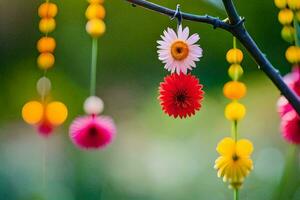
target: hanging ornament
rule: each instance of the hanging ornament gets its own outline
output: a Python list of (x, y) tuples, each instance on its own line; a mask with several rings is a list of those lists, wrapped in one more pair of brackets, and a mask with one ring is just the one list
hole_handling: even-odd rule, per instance
[(57, 5), (48, 1), (46, 1), (39, 6), (38, 10), (38, 14), (40, 18), (39, 27), (40, 32), (44, 34), (42, 38), (38, 40), (37, 45), (37, 49), (40, 54), (37, 59), (37, 63), (38, 67), (42, 70), (44, 75), (37, 81), (36, 87), (37, 91), (40, 96), (40, 100), (29, 101), (23, 106), (22, 111), (22, 116), (25, 122), (36, 127), (39, 134), (46, 137), (52, 134), (55, 127), (57, 127), (64, 123), (68, 115), (68, 111), (66, 106), (62, 102), (56, 101), (50, 101), (51, 83), (50, 79), (46, 77), (48, 70), (54, 66), (55, 62), (55, 58), (54, 53), (56, 46), (56, 42), (54, 38), (49, 36), (50, 33), (54, 31), (56, 27), (56, 23), (55, 18), (58, 12)]
[(87, 9), (85, 14), (88, 21), (86, 25), (86, 30), (88, 34), (92, 37), (92, 57), (91, 61), (90, 94), (91, 96), (86, 99), (83, 105), (83, 108), (87, 116), (82, 116), (75, 119), (72, 123), (70, 127), (69, 132), (71, 140), (78, 148), (83, 149), (103, 149), (112, 142), (115, 137), (116, 133), (116, 128), (112, 118), (105, 116), (101, 115), (104, 109), (104, 104), (101, 98), (96, 96), (96, 80), (98, 45), (98, 38), (103, 35), (106, 29), (105, 23), (103, 21), (105, 14), (105, 10), (102, 4), (104, 1), (96, 0), (89, 0), (89, 5)]
[(170, 28), (166, 29), (161, 36), (162, 40), (158, 40), (158, 57), (163, 63), (166, 70), (171, 72), (171, 75), (165, 76), (164, 82), (160, 83), (159, 92), (159, 100), (163, 111), (170, 116), (184, 118), (194, 115), (200, 109), (204, 93), (202, 89), (203, 87), (200, 83), (199, 79), (192, 75), (188, 74), (188, 70), (191, 70), (196, 67), (196, 62), (199, 61), (202, 56), (202, 49), (199, 44), (197, 44), (200, 38), (198, 34), (192, 34), (190, 37), (190, 31), (188, 27), (183, 27), (181, 23), (182, 19), (179, 4), (174, 17), (178, 17), (178, 24), (177, 31)]
[(228, 70), (228, 74), (232, 80), (226, 83), (223, 88), (223, 93), (225, 97), (232, 101), (226, 106), (225, 111), (225, 116), (232, 124), (232, 137), (230, 138), (227, 137), (221, 140), (217, 146), (217, 152), (221, 155), (216, 159), (214, 168), (217, 170), (218, 177), (222, 178), (224, 182), (228, 182), (230, 188), (233, 188), (235, 192), (235, 195), (238, 195), (238, 191), (244, 183), (244, 179), (249, 175), (253, 168), (253, 162), (251, 159), (251, 155), (254, 149), (251, 141), (244, 139), (238, 139), (239, 135), (237, 129), (239, 120), (240, 121), (245, 117), (246, 113), (246, 109), (244, 105), (238, 101), (246, 96), (247, 88), (245, 84), (239, 80), (243, 74), (243, 70), (240, 64), (243, 59), (243, 52), (236, 47), (236, 37), (233, 40), (233, 48), (227, 52), (226, 59), (231, 65)]

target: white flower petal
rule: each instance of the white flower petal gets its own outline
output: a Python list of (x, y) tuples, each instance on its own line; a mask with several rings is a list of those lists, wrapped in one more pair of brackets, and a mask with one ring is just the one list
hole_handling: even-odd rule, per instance
[(168, 34), (169, 32), (168, 36), (169, 34), (171, 41), (173, 41), (177, 39), (178, 39), (178, 38), (174, 30), (170, 28), (166, 28), (168, 29)]
[(193, 35), (188, 38), (190, 39), (187, 39), (187, 43), (191, 45), (194, 44), (199, 41), (200, 37), (198, 34), (193, 34)]
[(177, 32), (178, 38), (179, 39), (183, 38), (182, 37), (182, 33), (183, 33), (182, 29), (182, 25), (179, 25)]
[(189, 35), (189, 28), (187, 27), (185, 28), (184, 28), (181, 39), (185, 41), (188, 39)]

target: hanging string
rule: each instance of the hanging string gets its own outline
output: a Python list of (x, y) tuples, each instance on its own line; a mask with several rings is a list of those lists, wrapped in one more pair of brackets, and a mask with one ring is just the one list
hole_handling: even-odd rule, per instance
[(300, 34), (299, 29), (299, 24), (297, 19), (296, 18), (295, 16), (293, 22), (294, 23), (295, 35), (294, 33), (295, 41), (295, 46), (299, 46), (298, 47), (300, 46), (300, 42), (299, 39), (300, 41), (299, 34)]
[(43, 164), (42, 162), (43, 168), (43, 189), (45, 193), (46, 196), (47, 190), (47, 140), (44, 140), (43, 147), (43, 156), (42, 160)]
[(177, 4), (176, 9), (176, 10), (173, 17), (170, 19), (173, 20), (176, 18), (177, 18), (177, 30), (182, 23), (182, 18), (183, 20), (182, 15), (180, 8), (180, 4)]
[(90, 82), (90, 94), (91, 96), (95, 96), (96, 94), (96, 84), (97, 68), (97, 62), (98, 46), (98, 40), (97, 38), (93, 38), (92, 43), (92, 54), (91, 61)]
[(237, 43), (235, 35), (233, 38), (233, 48), (236, 49), (237, 47)]

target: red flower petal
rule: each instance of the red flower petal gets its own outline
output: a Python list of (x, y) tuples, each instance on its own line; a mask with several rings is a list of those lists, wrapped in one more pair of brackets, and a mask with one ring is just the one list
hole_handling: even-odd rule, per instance
[(162, 107), (163, 111), (170, 116), (174, 116), (176, 119), (178, 116), (181, 118), (194, 115), (201, 107), (201, 102), (203, 98), (204, 93), (202, 89), (203, 85), (199, 84), (199, 80), (194, 76), (190, 74), (186, 74), (180, 73), (179, 75), (174, 73), (164, 78), (164, 82), (160, 83), (159, 92), (160, 94), (158, 98)]

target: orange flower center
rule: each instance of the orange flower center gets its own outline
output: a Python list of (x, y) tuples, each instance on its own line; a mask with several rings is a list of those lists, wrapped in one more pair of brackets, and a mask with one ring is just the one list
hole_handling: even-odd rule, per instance
[(172, 57), (176, 60), (181, 60), (185, 59), (188, 55), (189, 53), (189, 49), (187, 43), (186, 43), (183, 41), (179, 40), (175, 42), (171, 45), (171, 51)]

